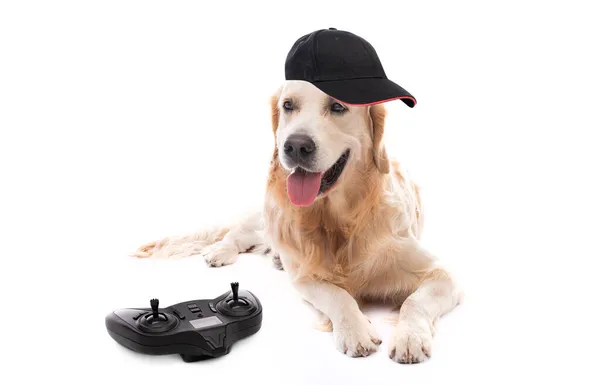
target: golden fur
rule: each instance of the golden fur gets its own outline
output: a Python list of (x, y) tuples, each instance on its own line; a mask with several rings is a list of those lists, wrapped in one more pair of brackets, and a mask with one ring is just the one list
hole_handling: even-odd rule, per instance
[[(400, 208), (386, 201), (386, 186), (390, 178), (395, 178), (397, 183), (403, 184), (408, 200), (415, 203), (405, 206), (416, 220), (402, 235), (412, 234), (419, 239), (423, 225), (419, 187), (404, 176), (397, 161), (390, 162), (394, 171), (390, 174), (390, 163), (383, 141), (386, 113), (385, 107), (379, 103), (368, 108), (371, 144), (364, 147), (366, 155), (362, 157), (363, 161), (344, 171), (346, 177), (336, 189), (309, 207), (296, 207), (290, 201), (286, 192), (286, 172), (278, 161), (278, 151), (275, 147), (269, 173), (266, 204), (264, 210), (266, 230), (281, 249), (294, 256), (294, 265), (298, 272), (296, 279), (315, 279), (332, 283), (343, 288), (356, 297), (373, 297), (384, 299), (399, 293), (397, 282), (388, 286), (387, 281), (398, 277), (385, 255), (381, 253), (383, 241), (398, 233), (389, 219), (396, 215)], [(415, 288), (427, 272), (426, 267), (418, 265), (411, 270), (419, 273), (402, 290), (403, 297)], [(273, 133), (277, 131), (279, 114), (277, 93), (271, 100)]]

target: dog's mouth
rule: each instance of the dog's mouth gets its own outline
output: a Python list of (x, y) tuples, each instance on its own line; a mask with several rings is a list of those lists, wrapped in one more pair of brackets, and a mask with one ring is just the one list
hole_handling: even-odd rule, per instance
[(313, 172), (298, 167), (287, 177), (287, 190), (290, 200), (294, 205), (301, 206), (310, 206), (318, 196), (327, 193), (334, 186), (341, 175), (349, 158), (350, 151), (346, 150), (334, 164), (327, 171)]
[(320, 185), (319, 194), (323, 194), (327, 192), (330, 188), (334, 186), (338, 179), (341, 175), (344, 169), (348, 159), (350, 151), (346, 150), (333, 166), (326, 171), (322, 176)]

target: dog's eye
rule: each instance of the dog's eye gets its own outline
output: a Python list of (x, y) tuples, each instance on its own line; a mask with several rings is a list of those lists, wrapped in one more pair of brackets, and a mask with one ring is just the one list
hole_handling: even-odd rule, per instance
[(289, 101), (285, 101), (283, 104), (283, 108), (288, 111), (289, 111), (293, 110), (293, 106), (291, 102)]
[(333, 103), (331, 106), (331, 111), (337, 113), (341, 113), (345, 111), (346, 109), (345, 107), (338, 103)]

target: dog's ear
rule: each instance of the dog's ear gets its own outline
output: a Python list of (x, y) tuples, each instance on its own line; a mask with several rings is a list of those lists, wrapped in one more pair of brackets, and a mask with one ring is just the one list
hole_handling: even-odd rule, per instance
[(271, 116), (272, 130), (274, 138), (274, 145), (272, 157), (272, 164), (275, 165), (278, 157), (278, 151), (276, 141), (276, 134), (279, 124), (279, 113), (280, 113), (278, 105), (279, 100), (281, 92), (281, 87), (279, 87), (277, 91), (271, 96), (270, 102)]
[(389, 172), (390, 169), (388, 156), (383, 142), (383, 138), (386, 115), (387, 113), (385, 107), (381, 104), (377, 104), (369, 107), (371, 111), (369, 111), (372, 129), (373, 149), (373, 157), (375, 165), (380, 172), (385, 174)]
[(271, 114), (272, 128), (273, 134), (275, 134), (278, 128), (279, 122), (279, 113), (280, 113), (278, 105), (279, 100), (281, 92), (281, 86), (271, 97), (270, 102)]

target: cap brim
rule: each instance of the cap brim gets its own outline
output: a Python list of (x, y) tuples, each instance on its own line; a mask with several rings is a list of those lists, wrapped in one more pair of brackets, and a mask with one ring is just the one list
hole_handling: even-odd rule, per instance
[(356, 105), (365, 106), (377, 104), (399, 99), (411, 108), (416, 105), (416, 100), (410, 93), (400, 86), (389, 79), (379, 78), (363, 78), (359, 79), (341, 80), (310, 82), (322, 91), (333, 98), (350, 105)]

